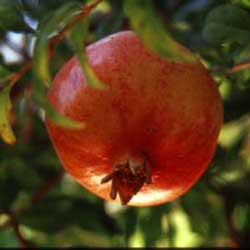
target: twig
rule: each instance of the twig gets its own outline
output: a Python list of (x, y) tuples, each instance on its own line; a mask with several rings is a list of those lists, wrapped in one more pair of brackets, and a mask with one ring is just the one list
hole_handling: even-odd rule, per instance
[(65, 173), (62, 169), (57, 175), (52, 178), (46, 183), (36, 192), (34, 194), (31, 199), (32, 204), (36, 203), (43, 199), (46, 194), (61, 180)]
[[(52, 188), (61, 180), (65, 173), (62, 169), (58, 174), (54, 176), (47, 182), (40, 187), (37, 192), (34, 193), (31, 198), (31, 203), (29, 204), (33, 205), (41, 201)], [(14, 216), (12, 212), (8, 209), (2, 209), (1, 213), (2, 212), (7, 215), (9, 216), (9, 218), (6, 222), (1, 225), (0, 224), (0, 229), (10, 226), (14, 229), (18, 237), (20, 237), (20, 232), (17, 221), (14, 218)], [(20, 215), (26, 212), (30, 207), (31, 206), (26, 206), (20, 209), (19, 208), (18, 214)]]
[(243, 70), (248, 69), (250, 68), (250, 61), (248, 60), (246, 61), (244, 61), (235, 65), (231, 68), (230, 73), (235, 73)]
[(246, 69), (250, 69), (250, 60), (246, 60), (236, 64), (230, 68), (220, 67), (222, 66), (216, 66), (210, 69), (210, 72), (213, 73), (219, 72), (223, 73), (227, 75), (233, 74), (244, 70)]
[(52, 52), (53, 54), (54, 48), (64, 37), (66, 32), (70, 30), (76, 24), (87, 16), (99, 3), (103, 1), (104, 0), (96, 0), (95, 2), (89, 5), (85, 6), (83, 6), (80, 10), (69, 23), (60, 30), (58, 34), (54, 36), (50, 39), (49, 46), (50, 52)]
[(13, 214), (10, 210), (5, 210), (4, 212), (9, 216), (9, 220), (3, 225), (6, 226), (11, 226), (16, 236), (16, 237), (22, 246), (22, 247), (26, 248), (30, 248), (34, 247), (34, 245), (24, 237), (20, 229), (20, 226), (17, 220)]
[(20, 230), (20, 226), (18, 222), (13, 218), (10, 220), (10, 224), (14, 231), (17, 238), (22, 245), (23, 247), (28, 248), (34, 247), (34, 246), (31, 242), (26, 239), (25, 239)]

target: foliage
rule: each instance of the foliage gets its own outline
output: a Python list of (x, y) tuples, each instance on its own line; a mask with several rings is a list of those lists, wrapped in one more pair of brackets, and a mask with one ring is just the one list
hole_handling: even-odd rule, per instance
[[(103, 0), (94, 8), (81, 13), (83, 4), (91, 5), (93, 1), (74, 0), (70, 1), (62, 0), (0, 0), (0, 135), (6, 141), (0, 141), (0, 247), (12, 247), (34, 245), (40, 247), (51, 246), (108, 246), (153, 246), (192, 247), (250, 246), (250, 181), (250, 48), (249, 44), (250, 4), (249, 0), (182, 0), (135, 1), (125, 0)], [(68, 175), (64, 173), (52, 147), (43, 122), (44, 110), (56, 122), (66, 126), (80, 126), (74, 122), (58, 115), (46, 102), (46, 92), (54, 75), (62, 65), (75, 53), (80, 61), (83, 69), (93, 87), (105, 86), (94, 74), (88, 64), (82, 44), (87, 44), (115, 32), (127, 29), (135, 29), (142, 38), (146, 45), (168, 59), (189, 60), (178, 54), (173, 38), (192, 50), (196, 58), (200, 58), (204, 65), (208, 68), (216, 81), (224, 102), (225, 113), (224, 117), (225, 123), (221, 132), (215, 156), (208, 170), (202, 178), (188, 193), (171, 203), (155, 207), (145, 208), (124, 207), (100, 200), (81, 187)], [(7, 145), (14, 143), (14, 133), (16, 137), (16, 145)]]

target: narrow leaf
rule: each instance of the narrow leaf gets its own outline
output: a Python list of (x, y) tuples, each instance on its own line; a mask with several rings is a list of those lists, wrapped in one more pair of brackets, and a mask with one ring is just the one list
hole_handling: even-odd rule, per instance
[(250, 43), (250, 16), (248, 12), (235, 5), (225, 4), (227, 5), (222, 5), (214, 9), (208, 14), (203, 31), (203, 36), (205, 40), (215, 45), (219, 45), (225, 42), (236, 42), (240, 44)]
[(166, 30), (163, 24), (157, 15), (154, 8), (152, 1), (136, 0), (138, 1), (130, 0), (125, 0), (125, 13), (130, 20), (132, 27), (140, 37), (146, 45), (155, 52), (159, 54), (169, 60), (179, 62), (186, 62), (191, 63), (196, 61), (196, 58), (187, 50), (175, 41), (171, 36)]
[(25, 30), (25, 23), (23, 19), (22, 15), (15, 4), (10, 1), (7, 0), (3, 1), (4, 0), (0, 1), (0, 32), (5, 32), (11, 30), (16, 31), (20, 31)]
[(5, 77), (11, 73), (2, 65), (0, 65), (0, 85), (1, 83), (1, 79)]
[(61, 28), (71, 20), (72, 16), (76, 14), (79, 10), (80, 6), (80, 4), (75, 2), (68, 2), (52, 13), (44, 18), (41, 22), (38, 28), (39, 32), (40, 33), (46, 36), (48, 36), (52, 33), (56, 31)]
[(9, 118), (8, 118), (10, 110), (11, 110), (12, 106), (9, 95), (12, 85), (9, 85), (3, 89), (0, 93), (0, 135), (5, 142), (9, 144), (13, 144), (17, 141), (16, 140), (15, 136), (12, 130), (9, 122)]
[(46, 95), (46, 89), (50, 86), (51, 82), (51, 76), (49, 68), (49, 57), (50, 59), (48, 44), (49, 38), (53, 32), (56, 32), (62, 28), (71, 20), (72, 16), (76, 14), (79, 10), (80, 5), (75, 3), (69, 2), (58, 9), (49, 19), (45, 19), (40, 25), (39, 29), (39, 33), (35, 47), (34, 53), (33, 66), (33, 72), (35, 80), (34, 92), (33, 96), (36, 101), (45, 111), (49, 119), (59, 125), (70, 128), (78, 129), (83, 128), (84, 124), (72, 120), (56, 112), (52, 107), (48, 101)]
[(73, 129), (83, 129), (85, 125), (85, 124), (81, 122), (75, 121), (59, 113), (55, 110), (53, 108), (49, 102), (46, 95), (46, 87), (42, 84), (38, 78), (37, 79), (36, 77), (34, 86), (33, 97), (36, 102), (39, 106), (45, 110), (46, 114), (47, 117), (53, 122), (61, 126)]
[(69, 22), (74, 14), (76, 14), (79, 9), (80, 5), (74, 2), (69, 2), (61, 7), (53, 13), (53, 16), (49, 15), (49, 20), (47, 16), (40, 24), (38, 29), (39, 31), (39, 36), (38, 36), (34, 52), (34, 56), (33, 71), (35, 74), (46, 87), (49, 87), (51, 82), (51, 77), (49, 69), (49, 59), (48, 40), (51, 33), (56, 32)]
[(76, 56), (77, 56), (81, 66), (82, 70), (83, 71), (89, 85), (90, 86), (94, 88), (100, 89), (104, 89), (106, 88), (105, 84), (101, 82), (89, 64), (85, 50), (84, 43), (87, 36), (88, 28), (88, 21), (87, 19), (75, 25), (69, 34), (68, 38)]
[(33, 72), (36, 76), (36, 77), (40, 79), (41, 83), (45, 85), (47, 87), (49, 87), (51, 82), (51, 77), (49, 69), (49, 60), (48, 45), (46, 37), (42, 36), (38, 37), (36, 45), (34, 52), (33, 67)]

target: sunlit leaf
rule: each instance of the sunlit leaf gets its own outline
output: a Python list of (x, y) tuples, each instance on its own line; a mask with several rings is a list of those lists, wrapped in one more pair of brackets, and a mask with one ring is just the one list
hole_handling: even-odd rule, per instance
[(181, 208), (177, 209), (175, 209), (171, 214), (171, 218), (173, 222), (175, 225), (176, 230), (174, 243), (174, 247), (189, 247), (193, 246), (197, 247), (200, 245), (201, 239), (199, 235), (199, 234), (192, 232), (191, 226), (187, 216)]
[(40, 80), (44, 84), (48, 87), (50, 86), (51, 80), (50, 72), (49, 67), (49, 60), (50, 54), (49, 56), (48, 40), (52, 32), (56, 32), (61, 29), (64, 25), (70, 21), (72, 17), (79, 9), (79, 5), (74, 2), (69, 2), (64, 5), (54, 12), (53, 16), (49, 16), (50, 18), (46, 18), (45, 21), (42, 21), (38, 29), (39, 33), (36, 43), (34, 54), (33, 70), (35, 74)]
[(204, 39), (213, 44), (218, 45), (222, 44), (224, 42), (236, 42), (240, 44), (250, 43), (250, 14), (246, 11), (235, 5), (225, 4), (227, 5), (222, 5), (212, 10), (207, 16), (205, 25), (203, 31), (203, 35)]
[(247, 116), (238, 120), (227, 123), (222, 127), (218, 141), (221, 146), (228, 149), (232, 148), (236, 142), (240, 139), (245, 132), (249, 123), (249, 117)]
[(87, 55), (86, 55), (84, 43), (87, 35), (88, 29), (88, 21), (87, 19), (75, 25), (69, 34), (68, 38), (75, 53), (78, 58), (83, 72), (87, 80), (87, 84), (93, 88), (104, 89), (106, 88), (105, 84), (100, 81), (91, 67), (88, 62)]
[(37, 78), (39, 78), (42, 84), (43, 84), (47, 87), (49, 87), (51, 82), (51, 78), (49, 68), (49, 58), (48, 45), (46, 37), (42, 36), (38, 38), (34, 53), (33, 66), (33, 71)]
[(130, 0), (125, 0), (125, 13), (129, 18), (131, 22), (132, 27), (140, 37), (146, 45), (155, 52), (163, 56), (167, 59), (172, 61), (181, 62), (195, 62), (196, 58), (186, 49), (176, 42), (166, 30), (163, 24), (155, 12), (154, 7), (152, 1), (136, 0), (138, 1)]
[(250, 1), (248, 0), (231, 0), (232, 3), (242, 5), (243, 7), (250, 8)]
[(49, 119), (57, 124), (65, 127), (78, 129), (83, 128), (83, 124), (72, 120), (62, 115), (55, 111), (49, 103), (46, 96), (46, 88), (50, 87), (51, 81), (51, 77), (49, 67), (50, 55), (48, 45), (49, 47), (48, 41), (50, 34), (59, 30), (72, 19), (72, 15), (76, 14), (79, 9), (79, 4), (72, 2), (64, 5), (57, 10), (49, 20), (44, 21), (39, 30), (39, 33), (35, 48), (34, 54), (33, 65), (33, 71), (35, 80), (34, 87), (34, 98), (41, 107), (45, 110), (47, 115)]
[(9, 122), (9, 116), (12, 106), (10, 98), (10, 91), (12, 86), (10, 85), (9, 85), (2, 90), (1, 89), (0, 96), (0, 134), (2, 138), (6, 143), (10, 144), (14, 144), (16, 141), (16, 139)]

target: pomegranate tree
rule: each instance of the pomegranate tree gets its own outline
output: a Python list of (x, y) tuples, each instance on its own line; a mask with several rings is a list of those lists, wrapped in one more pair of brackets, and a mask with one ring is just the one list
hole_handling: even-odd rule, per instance
[(172, 201), (187, 191), (199, 178), (208, 166), (214, 153), (223, 115), (221, 100), (216, 85), (206, 70), (199, 62), (191, 63), (178, 63), (169, 61), (154, 53), (144, 46), (136, 34), (130, 31), (124, 31), (107, 37), (87, 47), (87, 54), (90, 65), (101, 80), (108, 86), (107, 90), (102, 90), (89, 87), (76, 56), (64, 65), (56, 76), (48, 94), (48, 98), (55, 109), (66, 116), (86, 124), (85, 128), (78, 130), (69, 129), (58, 126), (47, 119), (46, 122), (49, 134), (59, 158), (67, 172), (77, 181), (87, 189), (106, 200), (114, 200), (123, 204), (139, 206), (150, 206)]

